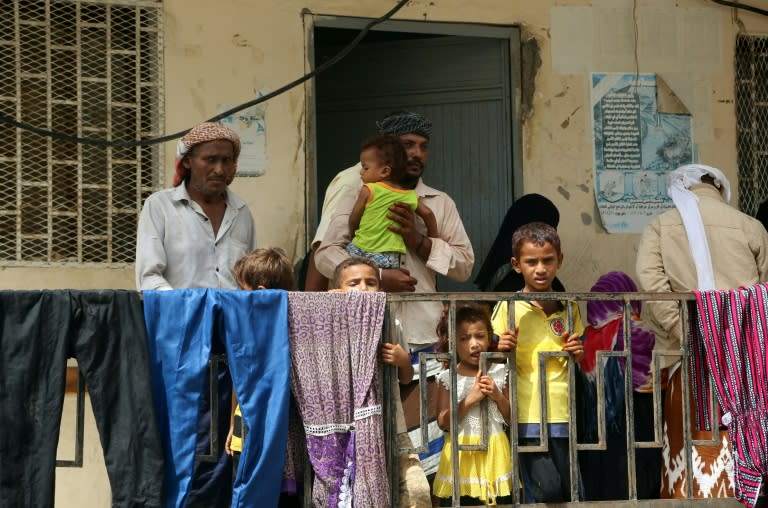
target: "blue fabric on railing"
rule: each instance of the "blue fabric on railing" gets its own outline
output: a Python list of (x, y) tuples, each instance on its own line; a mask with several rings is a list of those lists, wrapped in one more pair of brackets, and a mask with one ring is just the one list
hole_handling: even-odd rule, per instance
[(180, 507), (186, 504), (195, 458), (196, 427), (201, 392), (206, 389), (205, 376), (211, 349), (211, 339), (215, 334), (224, 343), (232, 379), (245, 422), (250, 430), (245, 440), (233, 491), (232, 506), (277, 506), (286, 447), (290, 364), (287, 318), (287, 293), (279, 290), (244, 291), (204, 289), (183, 289), (168, 291), (144, 291), (144, 310), (149, 346), (154, 396), (160, 431), (165, 445), (166, 477), (166, 507)]

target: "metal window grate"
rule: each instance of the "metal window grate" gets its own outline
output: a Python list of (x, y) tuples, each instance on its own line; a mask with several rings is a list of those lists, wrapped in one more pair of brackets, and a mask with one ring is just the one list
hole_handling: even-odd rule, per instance
[(736, 90), (737, 157), (739, 181), (739, 207), (746, 213), (755, 215), (759, 206), (768, 196), (768, 37), (738, 35), (736, 43), (735, 68)]
[[(104, 140), (129, 140), (160, 134), (162, 104), (161, 89), (162, 5), (160, 0), (131, 1), (127, 0), (5, 0), (0, 3), (0, 112), (20, 121), (60, 133)], [(48, 265), (52, 263), (103, 264), (131, 263), (134, 259), (136, 226), (142, 202), (157, 186), (161, 157), (160, 146), (125, 148), (100, 147), (55, 140), (0, 123), (0, 174), (5, 182), (0, 189), (0, 265)]]

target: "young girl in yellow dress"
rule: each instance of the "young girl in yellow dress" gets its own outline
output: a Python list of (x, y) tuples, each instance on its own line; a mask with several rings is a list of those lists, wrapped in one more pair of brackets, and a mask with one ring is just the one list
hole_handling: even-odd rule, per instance
[[(509, 424), (510, 414), (506, 365), (488, 362), (487, 374), (482, 376), (479, 368), (480, 354), (491, 349), (492, 329), (490, 317), (486, 306), (471, 303), (457, 305), (456, 314), (457, 383), (458, 441), (460, 445), (481, 444), (482, 421), (481, 416), (482, 406), (480, 402), (487, 398), (489, 431), (487, 451), (458, 451), (460, 505), (490, 505), (511, 503), (511, 449), (504, 425)], [(439, 394), (437, 402), (438, 414), (437, 423), (447, 433), (433, 487), (434, 496), (448, 499), (440, 504), (450, 506), (452, 491), (450, 420), (450, 372), (446, 369), (438, 375)], [(447, 326), (445, 316), (437, 331), (443, 336), (438, 350), (447, 351)]]

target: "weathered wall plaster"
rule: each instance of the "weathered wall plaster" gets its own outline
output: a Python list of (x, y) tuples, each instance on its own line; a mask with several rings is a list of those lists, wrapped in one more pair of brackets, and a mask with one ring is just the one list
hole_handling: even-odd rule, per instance
[[(736, 167), (733, 68), (734, 39), (741, 24), (747, 32), (768, 34), (768, 18), (740, 11), (736, 19), (731, 11), (704, 0), (638, 0), (634, 17), (632, 0), (413, 0), (396, 15), (397, 19), (520, 26), (524, 37), (523, 103), (526, 117), (522, 134), (524, 192), (540, 192), (554, 201), (561, 211), (560, 230), (565, 258), (561, 279), (569, 290), (586, 291), (601, 273), (620, 269), (633, 275), (638, 235), (608, 235), (601, 229), (595, 209), (588, 78), (590, 71), (659, 73), (693, 113), (700, 160), (721, 168), (735, 183)], [(218, 104), (248, 102), (260, 88), (275, 89), (305, 73), (304, 9), (317, 14), (376, 18), (394, 6), (391, 0), (165, 0), (166, 132), (175, 132), (215, 115)], [(269, 169), (264, 177), (237, 179), (232, 187), (250, 206), (256, 218), (259, 245), (283, 246), (294, 258), (303, 254), (305, 242), (305, 91), (300, 87), (270, 101), (267, 111)], [(0, 280), (5, 288), (88, 287), (133, 287), (133, 269), (10, 269), (0, 270)], [(84, 483), (98, 463), (73, 473), (58, 472), (67, 482), (79, 486), (68, 500), (63, 489), (57, 489), (56, 506), (81, 506), (81, 492), (97, 489)], [(174, 143), (166, 146), (165, 183), (171, 180)], [(88, 429), (86, 439), (95, 439), (95, 430)], [(635, 52), (635, 24), (639, 33)], [(108, 493), (106, 480), (99, 488)]]

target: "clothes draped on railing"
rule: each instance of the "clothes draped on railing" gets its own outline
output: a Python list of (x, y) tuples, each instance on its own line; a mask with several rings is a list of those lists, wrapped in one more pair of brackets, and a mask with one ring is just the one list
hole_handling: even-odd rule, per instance
[[(634, 300), (629, 303), (629, 338), (631, 343), (632, 361), (629, 370), (624, 357), (608, 357), (602, 365), (598, 358), (601, 351), (625, 351), (624, 324), (624, 303), (620, 300), (591, 300), (586, 303), (588, 324), (583, 335), (585, 353), (579, 364), (580, 369), (576, 377), (577, 428), (580, 442), (598, 443), (598, 411), (604, 411), (606, 428), (606, 450), (579, 450), (580, 467), (587, 501), (628, 499), (629, 488), (627, 471), (628, 461), (628, 437), (625, 404), (625, 375), (628, 370), (632, 380), (633, 425), (636, 441), (654, 441), (654, 415), (650, 368), (655, 336), (641, 317), (642, 305), (640, 301)], [(635, 452), (636, 490), (638, 499), (658, 498), (661, 486), (661, 448), (637, 448)], [(615, 271), (601, 275), (589, 292), (638, 292), (637, 286), (627, 274)], [(598, 409), (596, 374), (602, 370), (603, 375), (604, 405)]]
[(185, 289), (143, 292), (143, 314), (140, 294), (132, 291), (0, 291), (0, 506), (40, 507), (53, 506), (56, 454), (63, 401), (67, 357), (75, 357), (87, 384), (110, 478), (113, 506), (183, 506), (188, 500), (195, 461), (201, 394), (209, 389), (206, 381), (213, 340), (222, 342), (247, 432), (232, 494), (232, 506), (277, 506), (286, 452), (290, 379), (309, 439), (307, 445), (316, 476), (314, 494), (323, 506), (388, 506), (390, 502), (385, 458), (378, 357), (386, 299), (384, 293), (289, 293), (284, 292), (271, 290), (251, 291)]
[(164, 445), (166, 477), (166, 506), (185, 506), (195, 459), (196, 426), (201, 392), (206, 389), (205, 380), (211, 348), (211, 338), (216, 335), (224, 344), (235, 390), (245, 423), (249, 429), (243, 448), (232, 494), (232, 507), (277, 506), (286, 446), (290, 368), (287, 323), (287, 292), (275, 290), (247, 291), (200, 289), (185, 289), (168, 291), (144, 291), (145, 318), (149, 343), (154, 396), (160, 430)]
[(289, 319), (292, 369), (291, 383), (304, 424), (310, 461), (314, 469), (313, 502), (315, 506), (338, 507), (355, 506), (390, 506), (386, 467), (382, 421), (380, 384), (377, 363), (386, 299), (385, 293), (348, 292), (334, 294), (312, 293), (289, 293)]
[(768, 285), (760, 284), (732, 290), (706, 291), (695, 292), (698, 311), (690, 339), (690, 361), (696, 408), (696, 425), (709, 429), (711, 420), (709, 394), (709, 380), (714, 380), (716, 397), (722, 412), (721, 422), (727, 426), (730, 434), (735, 465), (735, 498), (747, 506), (755, 506), (762, 482), (768, 475), (768, 359), (766, 343), (768, 332)]
[(162, 449), (152, 405), (146, 336), (139, 295), (135, 292), (54, 290), (50, 291), (0, 291), (0, 458), (0, 506), (17, 507), (52, 507), (54, 501), (55, 463), (64, 395), (67, 358), (75, 357), (87, 384), (112, 491), (112, 507), (161, 507), (163, 475)]

